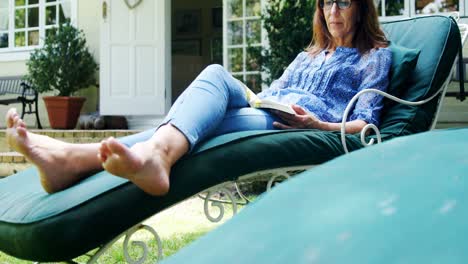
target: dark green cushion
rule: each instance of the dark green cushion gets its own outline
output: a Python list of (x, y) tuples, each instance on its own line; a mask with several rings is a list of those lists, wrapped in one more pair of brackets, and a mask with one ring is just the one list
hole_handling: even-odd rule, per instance
[[(419, 101), (430, 97), (439, 89), (449, 76), (461, 42), (459, 30), (457, 24), (450, 18), (443, 16), (426, 16), (391, 22), (385, 22), (381, 25), (383, 29), (392, 43), (409, 49), (420, 50), (420, 54), (415, 67), (409, 77), (401, 88), (401, 93), (398, 94), (402, 99), (410, 101)], [(439, 97), (437, 97), (430, 102), (421, 106), (409, 106), (391, 102), (387, 99), (381, 116), (380, 129), (384, 139), (426, 131), (430, 128), (431, 123), (436, 113)]]
[(202, 264), (209, 263), (330, 263), (368, 264), (415, 263), (438, 263), (451, 264), (466, 263), (468, 239), (468, 195), (466, 190), (468, 165), (466, 153), (468, 146), (468, 129), (437, 131), (394, 139), (376, 147), (363, 149), (340, 157), (321, 166), (298, 175), (264, 195), (225, 224), (201, 238), (163, 262), (167, 264), (180, 263)]
[(394, 95), (398, 97), (401, 93), (403, 86), (408, 78), (412, 74), (417, 62), (421, 50), (414, 49), (410, 49), (391, 42), (389, 47), (392, 53), (392, 64), (390, 72), (390, 81), (389, 86), (387, 90), (389, 94)]

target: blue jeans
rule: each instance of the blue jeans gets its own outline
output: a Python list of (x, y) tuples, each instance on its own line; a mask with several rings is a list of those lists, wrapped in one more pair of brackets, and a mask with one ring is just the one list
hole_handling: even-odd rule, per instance
[[(220, 65), (210, 65), (201, 72), (198, 76), (179, 97), (171, 108), (168, 114), (160, 126), (167, 124), (171, 124), (183, 133), (190, 143), (190, 151), (199, 142), (207, 138), (236, 131), (275, 129), (272, 124), (275, 121), (280, 121), (277, 117), (267, 111), (259, 109), (250, 108), (246, 98), (246, 93), (244, 89), (235, 78)], [(125, 144), (130, 146), (137, 142), (146, 140), (150, 138), (157, 128), (124, 138), (120, 140)]]

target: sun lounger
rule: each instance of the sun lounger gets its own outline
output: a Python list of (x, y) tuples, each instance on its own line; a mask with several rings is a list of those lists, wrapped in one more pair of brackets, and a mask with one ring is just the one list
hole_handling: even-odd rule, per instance
[[(130, 235), (139, 228), (142, 221), (179, 202), (214, 186), (243, 179), (245, 175), (258, 175), (258, 171), (267, 172), (288, 168), (305, 168), (323, 163), (346, 153), (342, 143), (343, 137), (347, 150), (352, 151), (363, 148), (360, 135), (342, 135), (338, 132), (326, 132), (314, 130), (290, 130), (286, 131), (251, 131), (228, 134), (211, 139), (199, 145), (193, 154), (185, 157), (176, 164), (171, 173), (171, 188), (168, 195), (161, 197), (151, 197), (131, 183), (105, 172), (95, 174), (70, 189), (51, 195), (46, 194), (40, 186), (36, 168), (28, 169), (0, 181), (0, 250), (18, 258), (39, 261), (59, 261), (70, 260), (95, 248), (103, 248), (89, 261), (94, 263), (109, 242), (122, 235)], [(435, 124), (442, 100), (454, 66), (454, 62), (460, 48), (460, 35), (457, 25), (452, 19), (441, 16), (431, 16), (386, 23), (382, 25), (392, 42), (393, 61), (390, 94), (407, 101), (420, 103), (403, 104), (387, 99), (379, 128), (380, 140), (385, 141), (398, 137), (423, 132), (431, 129)], [(359, 164), (363, 171), (374, 163), (370, 159)], [(367, 142), (378, 137), (372, 134), (367, 137), (364, 133), (363, 139)], [(387, 148), (388, 155), (403, 154), (394, 152), (391, 148)], [(130, 142), (132, 138), (122, 139)]]

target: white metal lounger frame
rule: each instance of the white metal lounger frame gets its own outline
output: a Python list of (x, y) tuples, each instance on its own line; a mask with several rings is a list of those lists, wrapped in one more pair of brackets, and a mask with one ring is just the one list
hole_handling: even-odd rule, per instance
[[(239, 182), (265, 179), (267, 183), (266, 190), (268, 191), (281, 179), (287, 179), (314, 166), (315, 165), (307, 165), (303, 166), (296, 166), (265, 170), (251, 173), (241, 176), (235, 181), (230, 181), (222, 183), (199, 193), (197, 196), (204, 200), (204, 211), (206, 218), (212, 222), (219, 222), (224, 218), (225, 212), (224, 205), (228, 204), (232, 206), (233, 215), (237, 213), (238, 205), (245, 205), (251, 202), (242, 192), (239, 187)], [(149, 247), (146, 241), (132, 241), (132, 237), (137, 231), (142, 230), (148, 231), (154, 238), (158, 247), (158, 260), (162, 260), (162, 244), (161, 239), (156, 231), (151, 227), (140, 222), (106, 244), (99, 247), (97, 251), (92, 255), (87, 263), (97, 263), (98, 259), (115, 243), (124, 236), (123, 250), (126, 261), (131, 264), (144, 263), (148, 257)], [(450, 73), (439, 90), (427, 99), (415, 102), (406, 101), (376, 89), (367, 89), (356, 94), (348, 104), (345, 110), (343, 120), (341, 124), (341, 139), (345, 153), (348, 153), (345, 137), (345, 123), (350, 111), (360, 96), (366, 93), (377, 93), (389, 99), (406, 105), (417, 106), (427, 103), (440, 95), (438, 105), (430, 129), (431, 130), (435, 128), (442, 104), (446, 91), (456, 67), (456, 59)], [(380, 130), (374, 125), (370, 124), (364, 127), (361, 131), (361, 143), (366, 147), (376, 143), (373, 139), (369, 142), (365, 142), (365, 137), (370, 128), (373, 130), (377, 138), (377, 144), (381, 142)], [(140, 247), (144, 254), (135, 260), (129, 254), (129, 242), (131, 242), (131, 246)], [(468, 24), (458, 24), (461, 33), (462, 45), (464, 44), (468, 36)], [(219, 214), (216, 216), (212, 216), (209, 210), (210, 206), (217, 207)], [(214, 198), (215, 195), (219, 197), (227, 197), (225, 198)], [(72, 260), (67, 263), (77, 263)]]

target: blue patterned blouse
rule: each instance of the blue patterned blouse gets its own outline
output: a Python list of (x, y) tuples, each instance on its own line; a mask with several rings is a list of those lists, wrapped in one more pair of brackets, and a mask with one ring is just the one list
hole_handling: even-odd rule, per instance
[[(389, 82), (389, 72), (391, 64), (391, 51), (387, 48), (374, 49), (364, 55), (360, 54), (356, 48), (338, 47), (329, 59), (325, 60), (326, 50), (313, 57), (306, 52), (301, 52), (287, 68), (281, 77), (273, 82), (269, 88), (259, 93), (259, 98), (266, 98), (288, 104), (298, 104), (316, 116), (320, 120), (328, 122), (341, 122), (344, 111), (348, 103), (356, 93), (364, 89), (373, 88), (385, 91)], [(374, 93), (366, 93), (360, 97), (347, 121), (362, 120), (370, 124), (379, 125), (380, 112), (383, 106), (383, 97)]]

